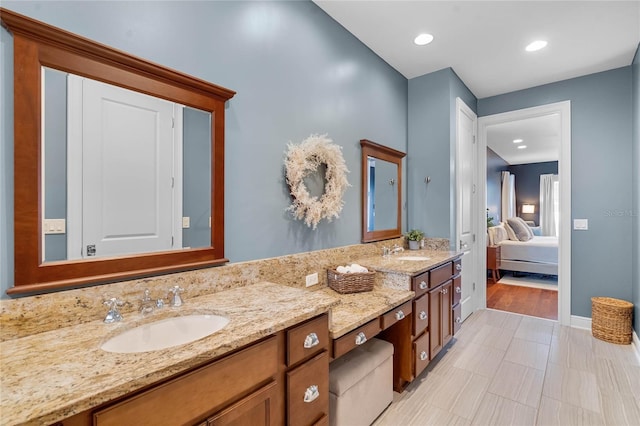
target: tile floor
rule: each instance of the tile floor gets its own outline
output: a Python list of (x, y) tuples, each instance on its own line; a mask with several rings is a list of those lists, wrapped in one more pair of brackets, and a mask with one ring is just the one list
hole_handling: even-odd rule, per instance
[(640, 425), (640, 363), (633, 345), (615, 345), (592, 338), (590, 331), (560, 326), (558, 322), (491, 310), (483, 310), (470, 315), (453, 341), (402, 394), (394, 393), (394, 401), (375, 422), (376, 426), (437, 425)]

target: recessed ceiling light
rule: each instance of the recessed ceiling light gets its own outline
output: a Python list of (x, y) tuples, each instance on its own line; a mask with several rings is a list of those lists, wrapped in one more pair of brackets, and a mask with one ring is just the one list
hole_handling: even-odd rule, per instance
[(421, 46), (426, 45), (432, 42), (434, 37), (433, 36), (433, 35), (426, 33), (424, 33), (419, 35), (414, 39), (414, 43)]
[(516, 144), (524, 142), (523, 141), (523, 139), (514, 139), (513, 142), (514, 143)]
[(547, 41), (541, 40), (536, 40), (528, 45), (525, 49), (526, 51), (531, 52), (536, 51), (542, 49), (547, 46)]
[(521, 149), (525, 149), (528, 147), (525, 145), (520, 145), (516, 148)]

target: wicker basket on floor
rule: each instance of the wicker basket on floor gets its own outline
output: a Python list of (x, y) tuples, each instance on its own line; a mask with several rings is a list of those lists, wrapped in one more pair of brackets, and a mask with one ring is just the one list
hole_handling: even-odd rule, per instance
[(607, 342), (619, 344), (630, 344), (632, 341), (632, 322), (633, 304), (623, 300), (605, 297), (592, 297), (592, 333), (594, 337)]
[(333, 269), (327, 269), (327, 276), (329, 287), (336, 291), (336, 292), (344, 294), (371, 291), (373, 288), (375, 275), (375, 271), (363, 273), (339, 273)]

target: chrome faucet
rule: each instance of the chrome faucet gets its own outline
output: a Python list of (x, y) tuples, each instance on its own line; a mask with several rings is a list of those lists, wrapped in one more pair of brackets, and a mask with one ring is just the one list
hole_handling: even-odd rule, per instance
[(391, 254), (394, 254), (405, 251), (404, 250), (404, 248), (399, 246), (400, 245), (395, 244), (394, 245), (391, 251)]
[(180, 295), (181, 292), (184, 292), (184, 289), (177, 285), (172, 288), (168, 291), (173, 294), (170, 300), (170, 306), (177, 307), (181, 306), (183, 303), (183, 301)]
[(144, 292), (143, 296), (140, 302), (140, 306), (139, 311), (144, 314), (146, 314), (151, 313), (154, 309), (154, 303), (151, 298), (149, 289), (145, 289)]
[(104, 320), (105, 323), (110, 323), (122, 321), (123, 317), (118, 310), (118, 308), (124, 305), (124, 302), (114, 297), (107, 300), (102, 303), (110, 308)]

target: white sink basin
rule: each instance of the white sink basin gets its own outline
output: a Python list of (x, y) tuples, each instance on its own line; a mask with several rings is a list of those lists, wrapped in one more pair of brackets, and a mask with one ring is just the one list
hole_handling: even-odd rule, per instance
[(400, 260), (417, 261), (425, 261), (430, 259), (429, 257), (421, 256), (401, 256), (396, 259)]
[(228, 318), (216, 315), (209, 315), (200, 314), (194, 315), (178, 316), (160, 320), (150, 323), (141, 325), (123, 332), (113, 337), (102, 344), (101, 349), (109, 352), (122, 353), (138, 353), (159, 350), (192, 342), (212, 334), (224, 328), (229, 322)]

